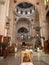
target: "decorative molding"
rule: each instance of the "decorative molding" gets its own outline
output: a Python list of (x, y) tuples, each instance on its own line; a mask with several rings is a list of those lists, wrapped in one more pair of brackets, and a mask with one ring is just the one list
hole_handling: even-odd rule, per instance
[(24, 9), (17, 7), (16, 7), (14, 11), (14, 14), (21, 15), (23, 16), (24, 14), (26, 16), (34, 14), (36, 10), (34, 7), (28, 8), (30, 9), (26, 8), (28, 9)]

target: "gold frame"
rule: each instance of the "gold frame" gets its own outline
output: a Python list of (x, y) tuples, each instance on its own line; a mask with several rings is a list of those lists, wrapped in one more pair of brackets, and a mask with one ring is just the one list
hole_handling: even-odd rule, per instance
[(21, 63), (29, 63), (27, 62), (23, 62), (23, 58), (25, 53), (28, 55), (26, 56), (29, 56), (30, 61), (28, 61), (32, 63), (32, 55), (30, 51), (22, 51), (20, 57)]

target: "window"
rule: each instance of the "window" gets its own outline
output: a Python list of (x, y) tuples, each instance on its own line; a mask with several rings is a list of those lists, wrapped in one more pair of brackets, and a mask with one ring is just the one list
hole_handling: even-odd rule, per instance
[(19, 29), (18, 32), (19, 33), (28, 33), (28, 30), (25, 28), (23, 27)]
[(17, 6), (21, 8), (29, 8), (33, 6), (32, 4), (25, 2), (23, 2), (17, 5)]
[(46, 5), (49, 0), (44, 0), (44, 5)]

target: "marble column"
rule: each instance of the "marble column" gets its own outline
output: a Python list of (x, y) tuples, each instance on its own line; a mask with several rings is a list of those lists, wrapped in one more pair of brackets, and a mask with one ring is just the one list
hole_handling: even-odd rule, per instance
[[(44, 10), (43, 10), (40, 15), (40, 24), (41, 28), (40, 33), (41, 36), (45, 37), (45, 40), (47, 40), (48, 38), (48, 24), (46, 20), (46, 14)], [(44, 41), (43, 39), (42, 41), (41, 39), (42, 45), (43, 47), (44, 43), (43, 41)]]
[[(11, 0), (5, 0), (4, 3), (0, 4), (0, 33), (1, 35), (5, 35), (5, 28), (6, 20), (6, 16), (8, 16), (9, 8), (9, 1)], [(8, 2), (7, 3), (7, 1), (8, 1)]]

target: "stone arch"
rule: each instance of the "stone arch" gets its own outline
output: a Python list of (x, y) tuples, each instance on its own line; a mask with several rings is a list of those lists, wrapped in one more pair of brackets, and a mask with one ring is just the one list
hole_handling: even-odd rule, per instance
[(30, 18), (25, 18), (21, 17), (23, 18), (19, 18), (16, 24), (17, 24), (21, 21), (28, 21), (25, 23), (29, 23), (28, 24), (32, 22), (28, 19)]
[[(35, 8), (36, 10), (36, 15), (38, 15), (38, 22), (40, 18), (39, 13), (38, 6), (37, 8), (36, 4), (31, 1), (26, 0), (28, 1), (23, 0), (25, 1), (21, 1), (19, 2), (18, 0), (17, 5), (16, 3), (14, 10), (18, 4), (25, 2), (32, 4)], [(20, 18), (21, 18), (21, 17), (20, 16)], [(18, 20), (19, 20), (19, 19), (18, 18)]]
[[(22, 1), (20, 2), (18, 2), (16, 6), (15, 4), (15, 7), (22, 2), (27, 2), (33, 4), (31, 5), (35, 6), (36, 10), (37, 13), (35, 14), (37, 15), (38, 12), (38, 17), (39, 19), (39, 13), (36, 5), (31, 2), (26, 1)], [(18, 25), (17, 24), (20, 19), (23, 19), (20, 17), (16, 23), (17, 27)], [(27, 19), (29, 19), (28, 17)], [(38, 20), (37, 22), (39, 22)], [(31, 21), (30, 22), (31, 24)], [(18, 30), (18, 29), (17, 28), (17, 30)], [(36, 18), (37, 18), (37, 17), (36, 17)]]
[[(31, 1), (25, 0), (27, 1), (24, 0), (22, 1), (18, 1), (16, 5), (14, 6), (14, 10), (15, 8), (18, 4), (22, 2), (26, 2), (30, 3), (34, 6), (35, 6), (36, 10), (38, 13), (39, 16), (39, 11), (37, 6), (36, 5), (37, 4), (32, 4), (34, 3), (30, 0)], [(19, 19), (26, 19), (30, 22), (29, 23), (27, 22), (29, 25), (31, 23), (30, 19), (25, 17), (26, 18), (21, 18), (21, 17), (16, 21), (16, 29), (18, 25), (17, 24), (20, 22), (17, 22), (21, 20)], [(17, 32), (20, 27), (21, 29), (21, 25), (17, 30)], [(26, 28), (28, 29), (27, 26)], [(36, 20), (36, 22), (37, 22), (37, 21)]]
[(40, 13), (38, 9), (38, 7), (35, 2), (34, 4), (31, 0), (27, 1), (29, 0), (24, 1), (26, 0), (22, 1), (17, 1), (17, 3), (14, 7), (14, 10), (18, 4), (25, 2), (32, 4), (36, 9), (38, 11), (38, 15)]
[(27, 29), (28, 30), (29, 30), (29, 26), (31, 23), (31, 21), (27, 18), (22, 18), (18, 19), (18, 21), (16, 23), (17, 32), (18, 30), (19, 29), (23, 27)]
[(28, 32), (27, 28), (23, 27), (19, 28), (17, 32), (20, 33), (28, 33)]

